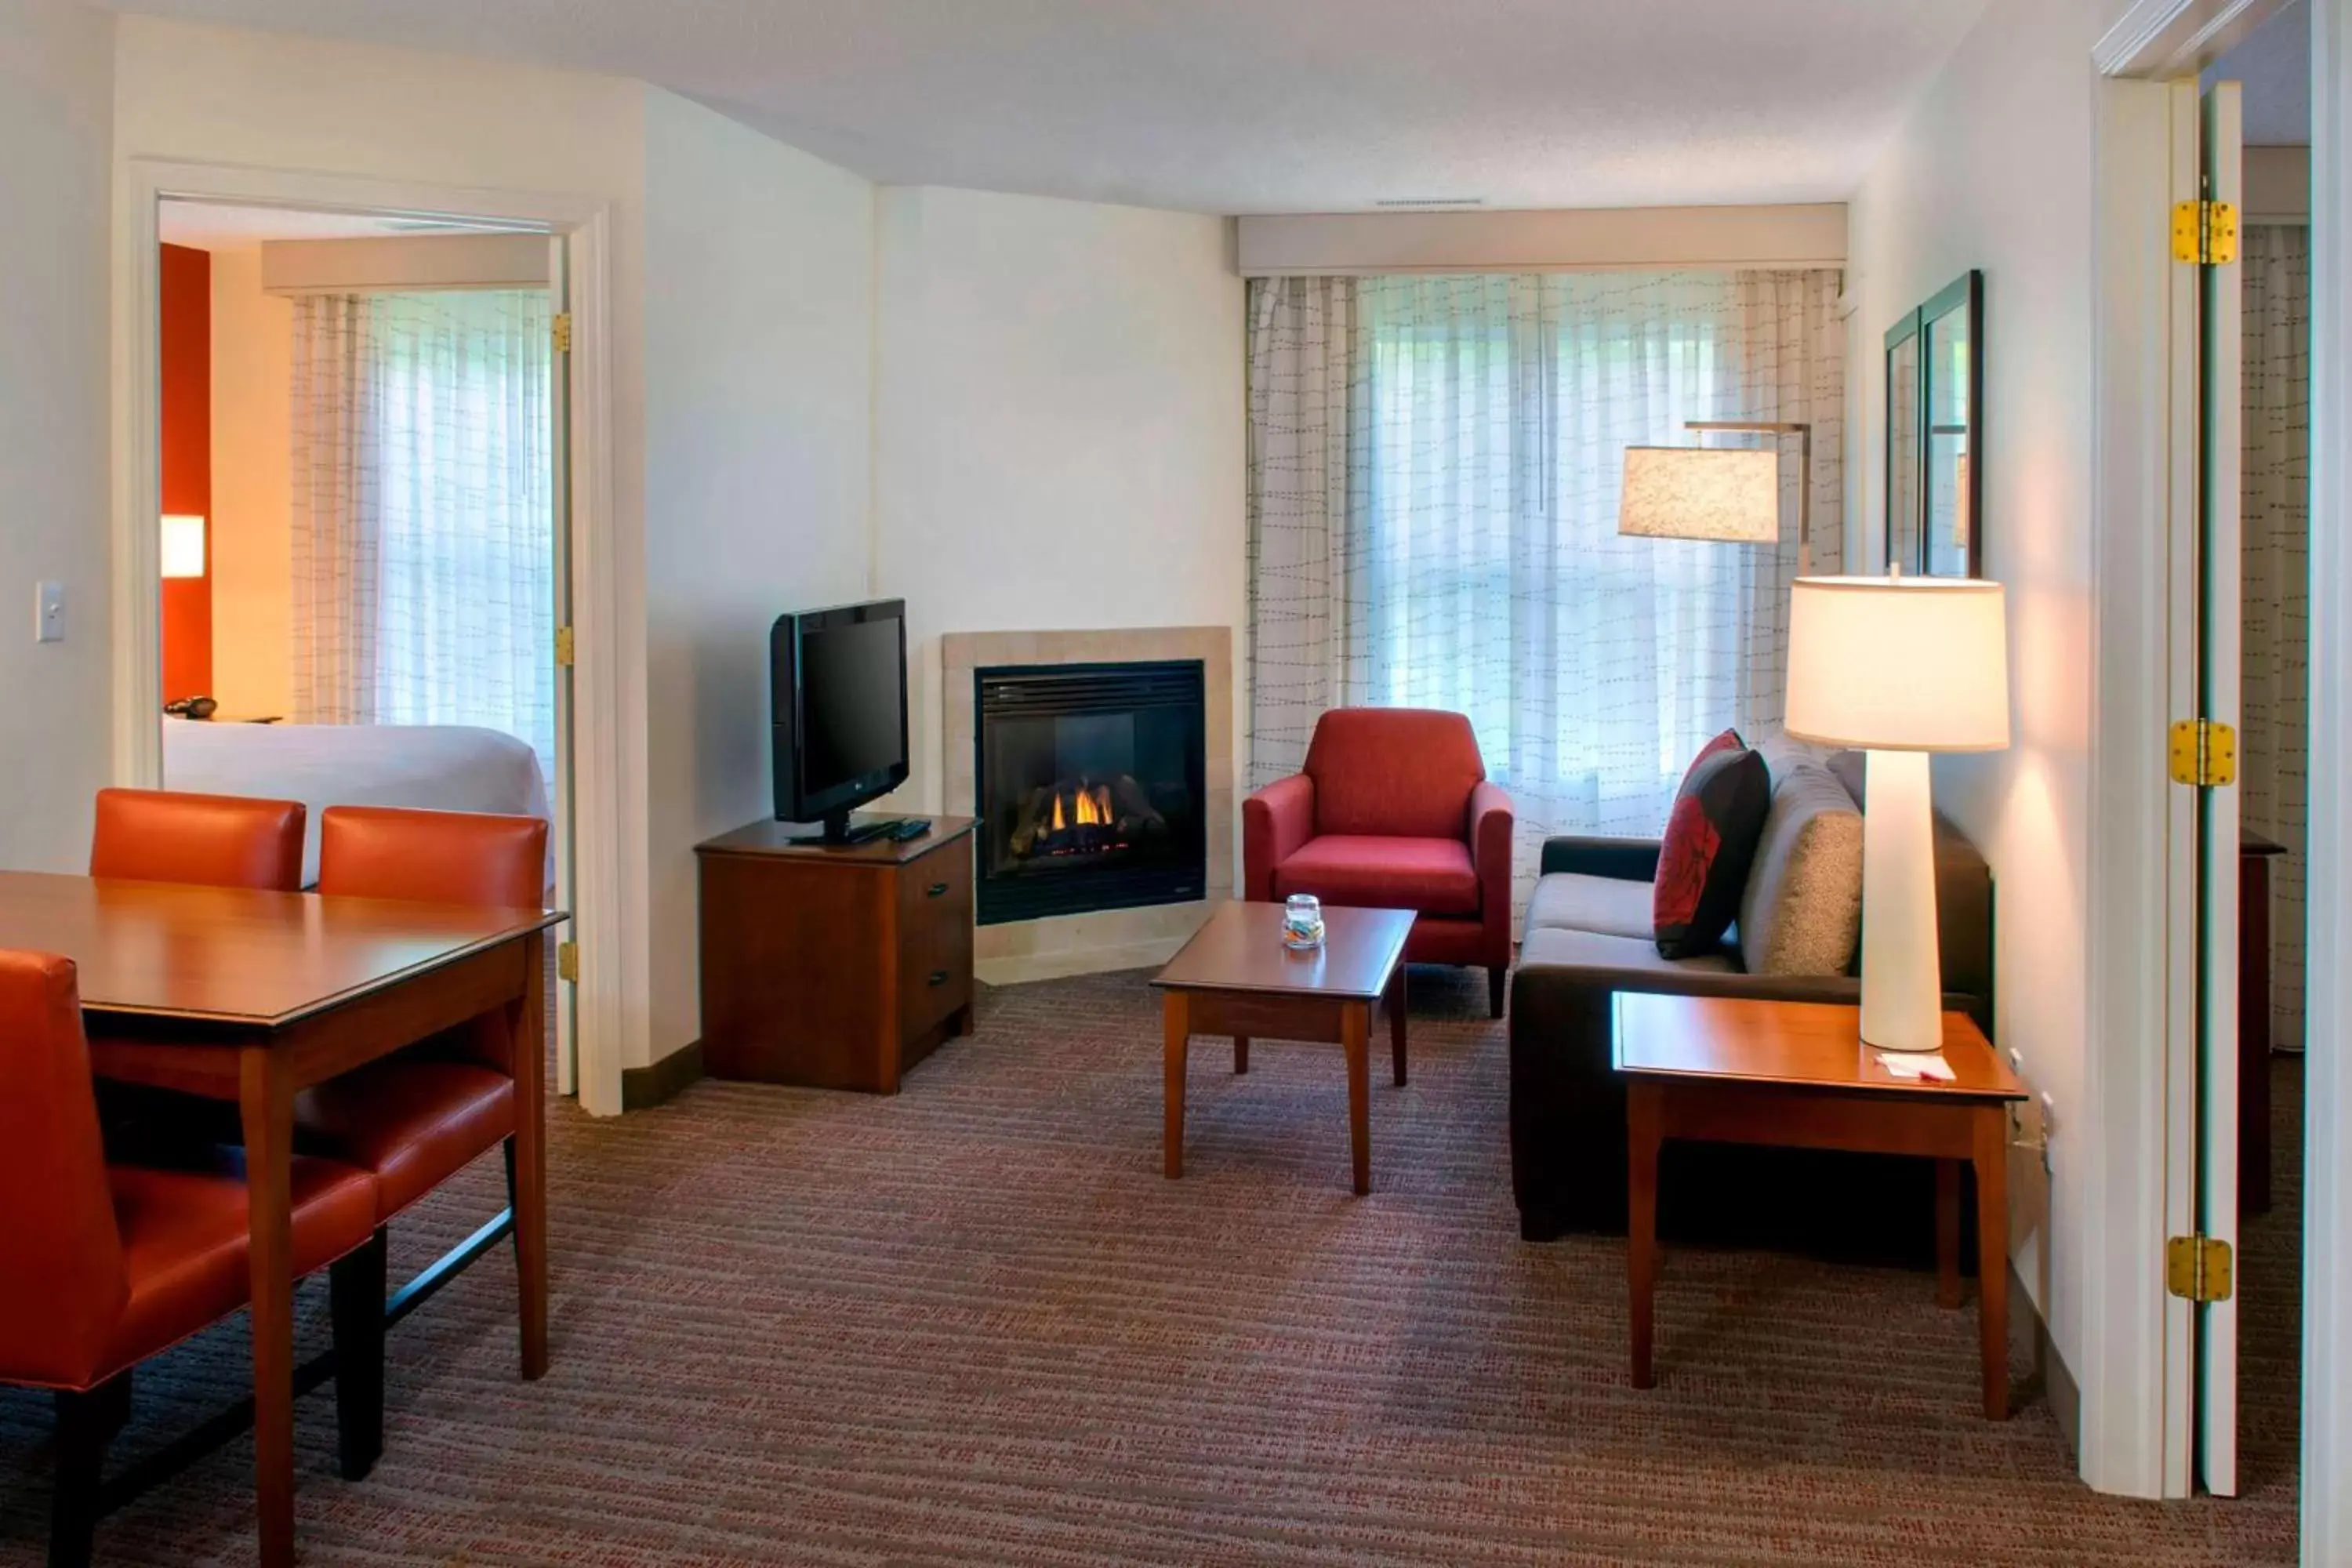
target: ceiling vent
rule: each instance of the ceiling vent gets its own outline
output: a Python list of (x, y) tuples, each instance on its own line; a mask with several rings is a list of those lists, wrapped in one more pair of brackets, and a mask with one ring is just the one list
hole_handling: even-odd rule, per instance
[(1482, 197), (1414, 197), (1411, 198), (1381, 198), (1375, 200), (1374, 205), (1381, 208), (1423, 210), (1467, 208), (1483, 206), (1486, 199)]

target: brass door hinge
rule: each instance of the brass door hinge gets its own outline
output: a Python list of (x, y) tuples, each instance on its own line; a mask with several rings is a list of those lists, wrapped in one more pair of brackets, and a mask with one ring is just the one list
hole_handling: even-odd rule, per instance
[(2237, 735), (2231, 725), (2202, 719), (2175, 721), (2170, 727), (2168, 754), (2170, 778), (2176, 783), (2195, 787), (2221, 787), (2235, 784), (2237, 777)]
[(2166, 1249), (2168, 1291), (2170, 1295), (2202, 1304), (2229, 1300), (2233, 1293), (2233, 1255), (2230, 1244), (2200, 1235), (2168, 1237)]
[(576, 983), (579, 977), (579, 960), (577, 943), (571, 942), (563, 942), (559, 944), (557, 950), (557, 972), (559, 979), (567, 982)]
[(2239, 217), (2236, 206), (2227, 202), (2192, 201), (2178, 203), (2173, 209), (2172, 230), (2173, 255), (2178, 262), (2197, 265), (2224, 265), (2236, 261), (2239, 251)]
[(551, 337), (554, 352), (560, 353), (570, 353), (572, 348), (572, 317), (569, 311), (553, 314), (551, 319)]
[(573, 666), (575, 647), (573, 628), (569, 625), (557, 627), (555, 637), (555, 660), (558, 666), (568, 668)]

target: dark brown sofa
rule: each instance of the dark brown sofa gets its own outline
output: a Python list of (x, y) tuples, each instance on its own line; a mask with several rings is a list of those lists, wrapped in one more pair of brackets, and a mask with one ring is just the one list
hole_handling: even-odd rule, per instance
[[(1748, 973), (1737, 930), (1721, 952), (1683, 962), (1661, 958), (1647, 933), (1656, 840), (1555, 837), (1547, 843), (1511, 990), (1509, 1031), (1511, 1173), (1525, 1239), (1544, 1242), (1570, 1230), (1622, 1232), (1626, 1220), (1625, 1095), (1612, 1067), (1612, 998), (1619, 990), (1851, 1003), (1859, 1001), (1858, 936), (1840, 973)], [(1932, 1258), (1932, 1170), (1927, 1162), (1797, 1151), (1669, 1144), (1661, 1175), (1661, 1231), (1678, 1238), (1765, 1243), (1916, 1263)], [(1993, 889), (1983, 856), (1940, 816), (1936, 825), (1937, 900), (1946, 1005), (1969, 1011), (1990, 1032)], [(1825, 760), (1766, 747), (1775, 800), (1752, 878), (1786, 874), (1785, 861), (1769, 866), (1771, 841), (1786, 843), (1811, 813), (1839, 813), (1838, 831), (1857, 834), (1862, 758), (1844, 752)]]

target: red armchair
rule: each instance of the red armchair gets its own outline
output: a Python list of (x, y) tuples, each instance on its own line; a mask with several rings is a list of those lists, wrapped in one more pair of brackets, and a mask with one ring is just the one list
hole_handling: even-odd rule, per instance
[(1488, 970), (1491, 1016), (1501, 1016), (1510, 955), (1513, 812), (1508, 795), (1488, 781), (1472, 727), (1461, 714), (1430, 710), (1364, 708), (1329, 710), (1319, 720), (1301, 773), (1277, 781), (1244, 801), (1244, 899), (1265, 901), (1307, 892), (1334, 906), (1408, 909), (1419, 915), (1406, 949), (1407, 961), (1483, 967)]

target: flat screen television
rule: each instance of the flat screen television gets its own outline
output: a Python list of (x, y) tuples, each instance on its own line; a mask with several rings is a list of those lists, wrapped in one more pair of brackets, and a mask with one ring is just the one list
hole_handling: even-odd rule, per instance
[(775, 813), (781, 821), (823, 824), (827, 842), (854, 842), (889, 830), (887, 822), (850, 826), (849, 811), (898, 787), (908, 775), (905, 602), (890, 600), (782, 616), (774, 622), (771, 639)]

